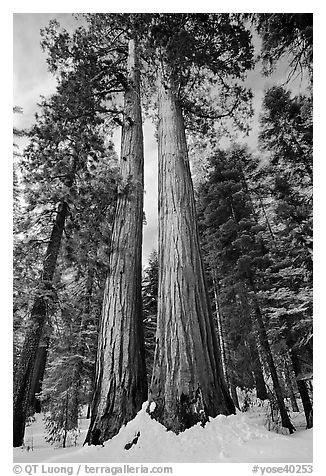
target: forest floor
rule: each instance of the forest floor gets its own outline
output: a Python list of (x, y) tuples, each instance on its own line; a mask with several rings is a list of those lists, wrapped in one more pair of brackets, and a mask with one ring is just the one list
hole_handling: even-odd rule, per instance
[[(45, 429), (42, 415), (36, 415), (36, 420), (26, 429), (25, 442), (25, 448), (14, 448), (14, 462), (39, 463), (103, 463), (110, 462), (115, 463), (136, 462), (149, 463), (160, 462), (183, 463), (195, 462), (200, 463), (252, 463), (264, 462), (295, 463), (312, 463), (312, 440), (313, 430), (305, 430), (304, 417), (302, 413), (292, 413), (291, 418), (297, 430), (293, 435), (285, 435), (266, 430), (264, 424), (265, 418), (264, 409), (252, 408), (245, 413), (239, 412), (235, 415), (226, 417), (221, 415), (211, 420), (204, 428), (199, 425), (193, 427), (178, 435), (168, 431), (161, 425), (155, 421), (145, 412), (145, 404), (134, 420), (121, 429), (117, 436), (106, 443), (104, 447), (82, 446), (90, 421), (84, 418), (80, 420), (80, 433), (76, 446), (71, 446), (67, 448), (56, 448), (45, 441)], [(126, 444), (132, 441), (139, 431), (140, 435), (137, 443), (128, 450), (124, 448)]]

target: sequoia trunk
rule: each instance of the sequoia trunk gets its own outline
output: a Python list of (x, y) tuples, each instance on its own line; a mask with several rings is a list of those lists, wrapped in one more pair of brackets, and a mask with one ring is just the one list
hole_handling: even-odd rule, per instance
[(225, 383), (216, 333), (207, 294), (207, 289), (199, 246), (194, 197), (186, 143), (185, 130), (181, 108), (178, 102), (176, 88), (170, 76), (169, 81), (163, 80), (161, 75), (158, 80), (159, 84), (159, 117), (158, 132), (159, 176), (159, 282), (156, 346), (153, 372), (149, 396), (151, 415), (168, 429), (178, 433), (199, 422), (205, 423), (209, 418), (221, 414), (227, 415), (236, 412)]
[(92, 408), (92, 419), (85, 443), (100, 444), (116, 435), (122, 426), (132, 419), (140, 409), (147, 396), (147, 384), (145, 364), (141, 296), (142, 263), (141, 259), (143, 212), (143, 141), (140, 96), (139, 73), (135, 40), (129, 40), (129, 47), (128, 72), (129, 70), (128, 87), (124, 97), (124, 120), (123, 124), (120, 166), (121, 170), (121, 182), (119, 186), (116, 214), (111, 241), (111, 251), (108, 275), (104, 295), (97, 361), (95, 391)]

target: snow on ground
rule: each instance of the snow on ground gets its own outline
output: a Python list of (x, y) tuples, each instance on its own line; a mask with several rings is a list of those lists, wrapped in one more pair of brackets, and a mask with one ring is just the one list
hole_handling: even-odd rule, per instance
[[(26, 429), (25, 445), (33, 446), (33, 450), (14, 448), (14, 462), (62, 463), (139, 463), (155, 463), (159, 462), (184, 463), (192, 462), (203, 463), (247, 463), (251, 462), (312, 463), (312, 440), (313, 430), (304, 430), (299, 427), (297, 432), (290, 436), (277, 434), (269, 431), (263, 426), (261, 414), (252, 412), (240, 413), (226, 417), (222, 415), (210, 420), (203, 429), (199, 424), (178, 435), (168, 431), (146, 413), (146, 402), (142, 409), (133, 420), (120, 430), (118, 435), (106, 443), (104, 447), (82, 446), (88, 426), (89, 420), (81, 420), (82, 424), (81, 433), (76, 447), (64, 448), (55, 448), (47, 444), (44, 439), (44, 426), (41, 415), (37, 416), (36, 422)], [(137, 443), (128, 450), (124, 448), (126, 444), (131, 442), (139, 431), (140, 435)]]

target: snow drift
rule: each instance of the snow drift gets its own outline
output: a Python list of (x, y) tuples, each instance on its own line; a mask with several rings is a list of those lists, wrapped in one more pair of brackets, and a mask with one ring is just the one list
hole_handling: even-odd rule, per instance
[(248, 413), (240, 413), (226, 417), (222, 415), (210, 420), (204, 428), (199, 424), (178, 435), (168, 431), (160, 424), (151, 418), (146, 411), (147, 402), (134, 419), (121, 429), (118, 435), (101, 447), (88, 446), (54, 450), (50, 448), (27, 453), (20, 450), (15, 450), (15, 462), (19, 461), (81, 463), (119, 463), (130, 462), (155, 463), (159, 462), (184, 463), (192, 462), (203, 463), (288, 462), (312, 462), (312, 430), (297, 431), (294, 435), (287, 436), (269, 432), (263, 425), (253, 421)]

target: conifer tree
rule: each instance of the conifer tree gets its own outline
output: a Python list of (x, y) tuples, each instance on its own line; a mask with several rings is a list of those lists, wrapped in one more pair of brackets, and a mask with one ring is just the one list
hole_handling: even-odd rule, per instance
[(313, 42), (313, 13), (259, 13), (257, 14), (246, 14), (252, 21), (262, 39), (262, 47), (261, 56), (263, 63), (265, 75), (270, 74), (275, 68), (279, 60), (286, 56), (289, 58), (289, 74), (288, 81), (296, 75), (307, 72), (312, 82)]
[[(247, 342), (249, 352), (253, 353), (253, 343), (250, 338), (250, 333), (256, 333), (271, 375), (278, 405), (282, 416), (282, 425), (292, 433), (294, 429), (289, 419), (285, 406), (279, 377), (276, 370), (275, 360), (268, 337), (267, 328), (258, 294), (261, 288), (260, 280), (270, 262), (269, 251), (264, 242), (262, 233), (265, 229), (257, 220), (250, 195), (248, 191), (245, 170), (252, 168), (250, 157), (244, 148), (235, 147), (227, 152), (217, 151), (212, 163), (213, 167), (208, 183), (206, 195), (206, 240), (211, 251), (209, 260), (215, 262), (219, 273), (224, 279), (227, 306), (231, 304), (229, 324), (234, 320), (232, 313), (237, 312), (237, 301), (240, 305), (240, 320), (249, 331)], [(235, 340), (232, 347), (237, 346), (239, 323), (234, 329)], [(256, 365), (260, 362), (258, 357)], [(214, 240), (209, 244), (209, 239)]]
[(270, 269), (268, 278), (273, 285), (263, 293), (263, 299), (269, 318), (273, 322), (276, 335), (284, 339), (289, 351), (305, 413), (308, 427), (312, 425), (311, 419), (312, 407), (304, 376), (312, 374), (312, 109), (311, 98), (300, 95), (292, 97), (290, 93), (281, 87), (273, 87), (266, 92), (263, 104), (263, 112), (261, 116), (260, 146), (267, 156), (267, 164), (260, 172), (260, 181), (268, 184), (265, 195), (269, 196), (269, 207), (272, 220), (274, 243), (272, 250), (273, 265)]
[[(249, 34), (241, 23), (232, 22), (228, 15), (192, 14), (162, 14), (154, 15), (149, 37), (149, 47), (153, 49), (154, 66), (157, 76), (158, 108), (159, 190), (159, 288), (157, 330), (157, 339), (152, 380), (149, 395), (151, 415), (170, 430), (178, 433), (199, 422), (205, 424), (209, 417), (222, 413), (227, 415), (235, 411), (224, 380), (219, 349), (209, 302), (198, 236), (193, 187), (191, 178), (185, 129), (185, 120), (188, 111), (195, 128), (205, 127), (207, 120), (235, 116), (245, 104), (250, 95), (238, 84), (227, 84), (229, 77), (242, 78), (246, 69), (251, 67), (251, 48)], [(215, 103), (209, 93), (214, 85), (219, 90)]]
[(145, 352), (147, 376), (150, 383), (154, 358), (156, 334), (157, 319), (158, 297), (158, 259), (157, 252), (153, 251), (149, 258), (148, 264), (143, 273), (142, 293), (143, 307), (144, 338), (145, 342)]
[[(122, 424), (128, 421), (140, 407), (147, 394), (142, 328), (141, 305), (141, 251), (143, 211), (143, 153), (140, 104), (140, 96), (137, 39), (135, 33), (135, 15), (87, 14), (83, 16), (87, 23), (86, 27), (80, 27), (72, 36), (65, 32), (57, 33), (55, 24), (51, 24), (47, 32), (52, 40), (47, 42), (51, 52), (50, 65), (60, 71), (78, 70), (80, 75), (91, 68), (93, 76), (91, 83), (92, 90), (96, 88), (91, 97), (96, 97), (99, 102), (94, 104), (96, 111), (112, 113), (112, 122), (123, 126), (122, 130), (120, 172), (120, 178), (114, 228), (111, 241), (111, 250), (107, 286), (105, 290), (98, 351), (97, 366), (91, 425), (86, 439), (89, 444), (98, 444), (108, 439), (118, 432)], [(113, 347), (117, 353), (122, 352), (123, 365), (119, 367), (116, 358), (112, 366), (107, 358)], [(120, 100), (117, 94), (124, 92), (124, 107), (120, 107)], [(113, 334), (111, 343), (105, 339), (111, 327)], [(108, 394), (113, 402), (112, 409), (105, 404)], [(130, 242), (130, 236), (135, 236), (135, 242)], [(116, 319), (116, 309), (121, 318)]]
[(111, 244), (111, 251), (108, 274), (104, 296), (98, 351), (95, 388), (91, 422), (86, 441), (90, 444), (100, 444), (116, 435), (122, 426), (132, 419), (140, 409), (147, 396), (147, 383), (145, 365), (144, 340), (142, 324), (141, 280), (141, 258), (143, 211), (143, 140), (140, 95), (140, 76), (138, 54), (137, 39), (134, 35), (128, 42), (128, 71), (126, 81), (127, 86), (124, 96), (124, 105), (120, 164), (121, 182), (118, 188), (118, 197)]
[(47, 370), (40, 399), (46, 412), (46, 424), (48, 435), (52, 443), (56, 443), (58, 438), (63, 444), (62, 434), (77, 433), (79, 412), (83, 404), (90, 405), (94, 385), (96, 352), (103, 295), (109, 250), (109, 245), (116, 199), (115, 187), (108, 188), (108, 184), (114, 181), (116, 174), (116, 168), (113, 151), (111, 159), (108, 151), (108, 157), (100, 162), (92, 161), (86, 174), (80, 174), (79, 189), (79, 199), (71, 212), (66, 226), (67, 236), (63, 245), (57, 269), (57, 290), (59, 305), (55, 315), (50, 348), (50, 363)]
[[(27, 210), (38, 210), (41, 216), (35, 220), (38, 226), (47, 222), (49, 240), (45, 241), (46, 246), (39, 283), (31, 309), (24, 341), (20, 354), (19, 362), (16, 367), (14, 382), (14, 446), (20, 446), (23, 441), (25, 422), (28, 407), (31, 381), (34, 370), (36, 355), (48, 314), (49, 301), (53, 295), (53, 280), (66, 221), (72, 204), (78, 199), (78, 188), (76, 184), (76, 175), (78, 171), (87, 169), (88, 157), (98, 158), (104, 152), (103, 137), (98, 133), (103, 124), (103, 119), (98, 112), (105, 112), (100, 106), (96, 92), (98, 85), (96, 67), (96, 62), (88, 57), (89, 61), (80, 62), (77, 71), (65, 68), (59, 71), (57, 93), (48, 100), (43, 100), (41, 115), (37, 115), (35, 124), (29, 132), (30, 143), (24, 154), (25, 184), (28, 206)], [(48, 44), (52, 50), (49, 60), (52, 71), (58, 71), (56, 43), (51, 40), (53, 24), (48, 33), (50, 38)]]

